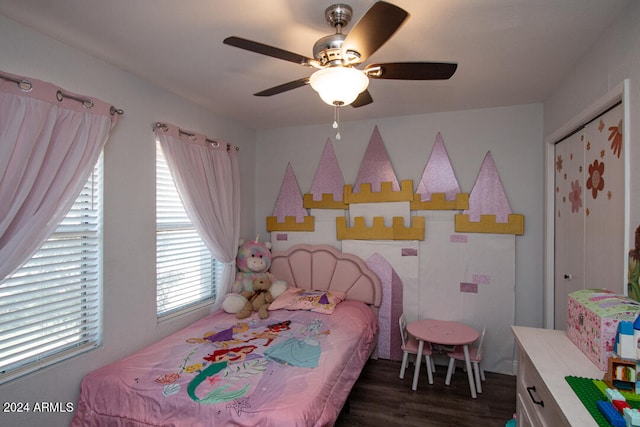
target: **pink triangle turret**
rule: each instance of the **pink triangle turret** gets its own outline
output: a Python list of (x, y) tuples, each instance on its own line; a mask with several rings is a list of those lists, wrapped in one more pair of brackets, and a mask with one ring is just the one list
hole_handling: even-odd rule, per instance
[(392, 191), (400, 191), (400, 186), (377, 126), (376, 125), (367, 148), (355, 183), (353, 193), (359, 193), (361, 184), (371, 184), (371, 190), (375, 192), (381, 191), (381, 182), (392, 182)]
[(273, 213), (273, 216), (277, 217), (278, 222), (283, 222), (285, 216), (295, 216), (297, 222), (302, 222), (307, 214), (306, 210), (303, 206), (303, 198), (294, 172), (290, 162), (288, 163)]
[(333, 201), (342, 201), (345, 182), (343, 175), (338, 163), (331, 141), (327, 139), (322, 155), (311, 186), (310, 192), (313, 196), (313, 200), (322, 200), (322, 194), (333, 194)]
[(431, 201), (433, 193), (445, 193), (445, 200), (454, 201), (460, 192), (460, 187), (454, 172), (440, 132), (438, 132), (435, 142), (419, 183), (416, 191), (420, 196), (420, 201)]
[(512, 212), (494, 161), (489, 150), (485, 157), (469, 197), (469, 209), (463, 213), (469, 214), (469, 219), (472, 223), (480, 221), (480, 215), (485, 214), (496, 215), (496, 222), (500, 223), (504, 223), (508, 222), (508, 217)]

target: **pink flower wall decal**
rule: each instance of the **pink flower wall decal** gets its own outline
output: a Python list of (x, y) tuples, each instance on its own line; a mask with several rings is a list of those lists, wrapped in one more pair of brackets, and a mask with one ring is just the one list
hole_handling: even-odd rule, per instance
[(571, 191), (569, 194), (569, 200), (571, 204), (571, 212), (578, 212), (582, 206), (582, 202), (581, 195), (582, 189), (578, 180), (574, 180), (576, 181), (571, 182)]

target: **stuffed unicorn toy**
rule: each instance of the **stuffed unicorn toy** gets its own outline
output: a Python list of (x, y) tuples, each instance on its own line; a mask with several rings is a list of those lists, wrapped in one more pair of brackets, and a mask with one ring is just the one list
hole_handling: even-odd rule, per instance
[(222, 307), (226, 312), (235, 314), (243, 308), (247, 302), (246, 298), (239, 294), (244, 291), (249, 291), (253, 292), (253, 284), (255, 279), (268, 279), (271, 283), (270, 291), (274, 299), (286, 290), (287, 286), (286, 282), (277, 279), (269, 271), (271, 264), (271, 244), (260, 242), (257, 235), (256, 240), (245, 242), (241, 240), (236, 260), (238, 271), (230, 293), (225, 296)]

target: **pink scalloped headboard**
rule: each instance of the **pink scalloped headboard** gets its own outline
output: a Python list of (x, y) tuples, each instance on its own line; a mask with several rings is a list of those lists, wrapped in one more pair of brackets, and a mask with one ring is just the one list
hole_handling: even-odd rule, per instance
[(354, 255), (341, 252), (329, 245), (316, 245), (300, 244), (283, 251), (273, 252), (270, 271), (276, 278), (286, 281), (289, 286), (307, 289), (330, 290), (338, 290), (346, 293), (346, 299), (362, 301), (376, 307), (380, 307), (382, 296), (382, 287), (378, 276), (371, 270), (367, 266), (362, 259)]

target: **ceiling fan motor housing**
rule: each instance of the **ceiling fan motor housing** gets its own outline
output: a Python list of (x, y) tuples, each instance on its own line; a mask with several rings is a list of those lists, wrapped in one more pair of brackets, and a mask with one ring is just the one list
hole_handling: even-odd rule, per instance
[(313, 54), (315, 59), (319, 61), (322, 66), (342, 65), (342, 46), (346, 36), (343, 34), (337, 33), (323, 37), (316, 41), (313, 48)]
[(328, 7), (325, 11), (325, 17), (330, 26), (337, 29), (338, 32), (349, 23), (352, 17), (352, 9), (349, 5), (343, 4), (335, 4)]
[(323, 67), (330, 66), (342, 66), (351, 64), (361, 56), (356, 52), (348, 52), (343, 57), (342, 46), (347, 35), (342, 34), (342, 28), (348, 25), (352, 17), (352, 9), (349, 5), (343, 4), (335, 4), (328, 7), (325, 11), (325, 17), (329, 25), (336, 29), (336, 33), (321, 38), (314, 44), (313, 51), (314, 58), (319, 61)]

